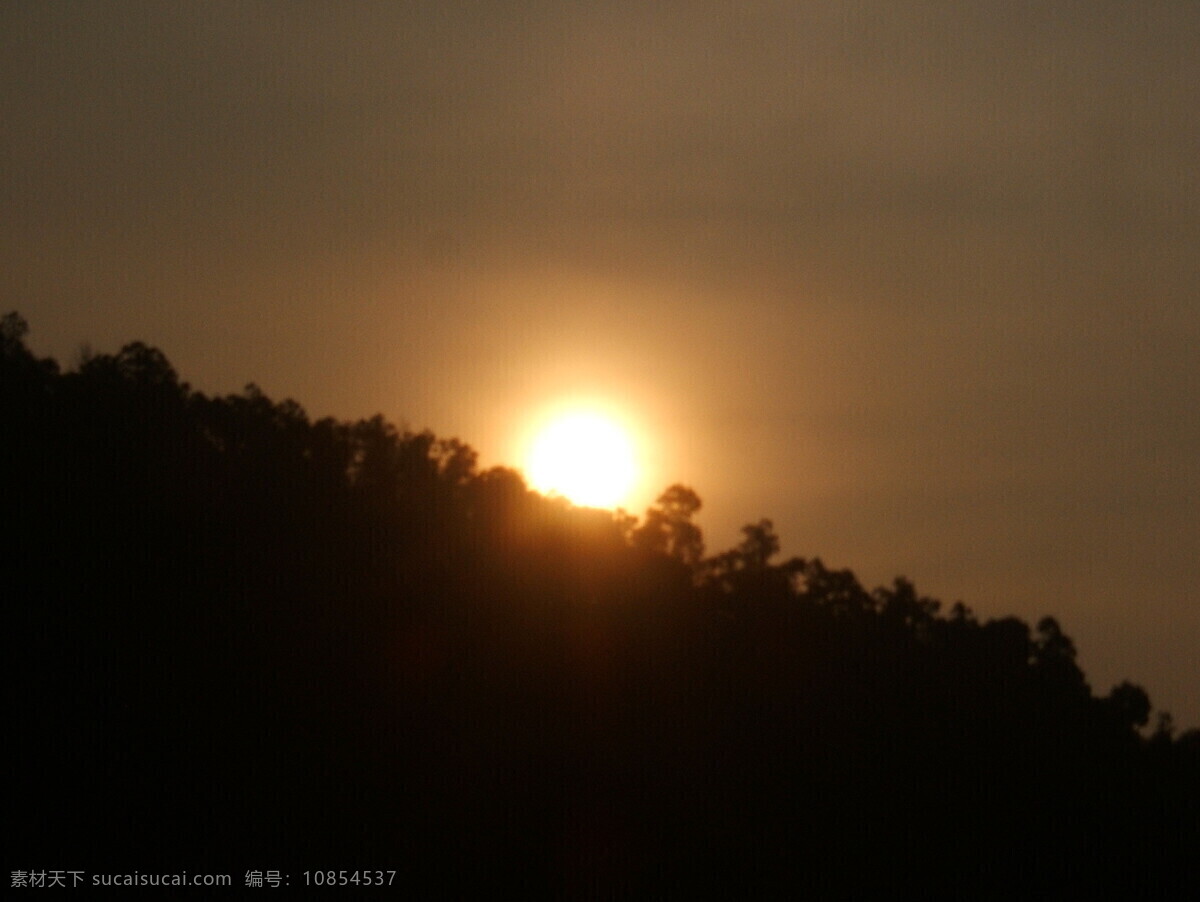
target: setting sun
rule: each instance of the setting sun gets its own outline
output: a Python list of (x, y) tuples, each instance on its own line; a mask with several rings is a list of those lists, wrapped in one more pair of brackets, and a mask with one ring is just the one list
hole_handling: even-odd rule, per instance
[(533, 440), (528, 453), (527, 474), (533, 487), (542, 492), (560, 494), (576, 505), (592, 507), (614, 507), (624, 502), (634, 483), (637, 469), (632, 441), (625, 429), (604, 414), (588, 411), (579, 411), (558, 416), (542, 427)]

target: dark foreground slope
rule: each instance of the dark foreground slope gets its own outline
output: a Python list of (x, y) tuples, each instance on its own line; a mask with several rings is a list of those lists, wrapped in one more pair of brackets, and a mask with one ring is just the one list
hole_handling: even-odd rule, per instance
[(137, 344), (66, 373), (26, 351), (20, 321), (4, 320), (0, 393), (0, 462), (7, 533), (2, 571), (9, 661), (9, 869), (246, 871), (393, 868), (404, 885), (455, 893), (517, 884), (536, 895), (570, 897), (814, 889), (825, 895), (868, 889), (944, 886), (966, 896), (1127, 887), (1161, 896), (1184, 884), (1200, 841), (1200, 746), (1196, 734), (1138, 733), (1151, 711), (1145, 693), (1129, 683), (1098, 699), (1083, 680), (1070, 641), (1053, 620), (979, 622), (960, 606), (945, 614), (904, 580), (872, 592), (815, 559), (774, 563), (778, 544), (767, 521), (747, 527), (740, 547), (707, 558), (691, 518), (700, 502), (688, 489), (672, 487), (641, 522), (557, 504), (530, 493), (512, 471), (478, 471), (470, 448), (374, 421), (311, 421), (295, 403), (274, 403), (256, 391), (212, 399), (183, 386), (159, 351)]

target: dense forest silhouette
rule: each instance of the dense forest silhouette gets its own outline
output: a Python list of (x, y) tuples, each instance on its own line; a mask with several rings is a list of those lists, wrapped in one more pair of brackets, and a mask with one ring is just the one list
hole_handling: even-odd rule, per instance
[(1177, 733), (1134, 683), (1094, 695), (1057, 621), (981, 620), (959, 603), (947, 611), (904, 579), (873, 590), (815, 557), (783, 559), (769, 519), (745, 526), (739, 546), (709, 555), (694, 518), (702, 502), (689, 487), (670, 486), (643, 517), (573, 507), (530, 491), (511, 468), (480, 469), (468, 444), (371, 420), (313, 420), (293, 401), (274, 402), (251, 384), (241, 394), (212, 398), (183, 384), (161, 351), (133, 342), (114, 355), (84, 353), (72, 372), (28, 350), (24, 320), (12, 313), (0, 325), (0, 452), (6, 532), (3, 578), (9, 655), (11, 868), (395, 868), (407, 884), (453, 892), (514, 885), (536, 895), (579, 897), (814, 889), (820, 892), (947, 888), (961, 896), (1132, 888), (1166, 894), (1194, 876), (1200, 841), (1200, 732)]

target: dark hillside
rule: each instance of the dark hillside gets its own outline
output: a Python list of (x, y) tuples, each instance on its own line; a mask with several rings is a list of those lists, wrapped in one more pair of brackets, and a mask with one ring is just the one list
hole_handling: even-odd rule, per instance
[(1071, 641), (1054, 619), (980, 621), (960, 605), (947, 612), (905, 580), (871, 591), (816, 558), (781, 561), (770, 520), (747, 526), (740, 546), (709, 557), (693, 520), (700, 498), (673, 485), (640, 522), (539, 497), (510, 469), (479, 470), (470, 447), (383, 421), (312, 421), (295, 402), (275, 403), (252, 386), (238, 396), (210, 398), (182, 383), (160, 351), (138, 344), (86, 360), (72, 373), (27, 351), (22, 321), (10, 314), (0, 337), (0, 462), (6, 530), (3, 578), (9, 660), (10, 868), (229, 870), (382, 868), (450, 894), (512, 883), (540, 895), (588, 898), (701, 891), (756, 896), (770, 889), (836, 891), (942, 886), (963, 897), (1125, 888), (1164, 897), (1194, 875), (1200, 840), (1200, 734), (1149, 729), (1151, 701), (1129, 682), (1097, 697), (1085, 681)]

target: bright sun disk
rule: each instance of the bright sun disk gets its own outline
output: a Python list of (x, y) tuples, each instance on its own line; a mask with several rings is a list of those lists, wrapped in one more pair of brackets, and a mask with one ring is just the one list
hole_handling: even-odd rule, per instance
[(633, 445), (626, 431), (603, 414), (591, 412), (575, 412), (555, 418), (538, 433), (531, 446), (528, 458), (528, 473), (532, 486), (539, 491), (562, 495), (574, 504), (589, 507), (613, 507), (624, 501), (634, 483), (636, 468)]

